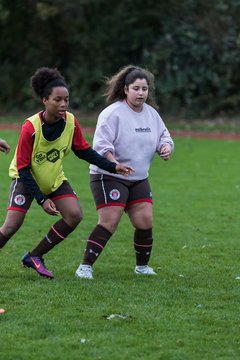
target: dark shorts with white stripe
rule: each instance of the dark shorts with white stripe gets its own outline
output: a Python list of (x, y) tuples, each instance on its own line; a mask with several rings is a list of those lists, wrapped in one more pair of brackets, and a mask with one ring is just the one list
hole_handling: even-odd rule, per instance
[(147, 202), (152, 203), (152, 195), (150, 186), (148, 178), (142, 180), (136, 181), (132, 181), (120, 179), (112, 176), (100, 174), (90, 174), (90, 185), (97, 209), (107, 206), (121, 206), (126, 209), (130, 206), (135, 203), (143, 202)]
[[(26, 213), (30, 207), (32, 202), (34, 198), (29, 192), (23, 182), (18, 179), (13, 179), (10, 185), (9, 196), (8, 201), (8, 205), (7, 210), (14, 210)], [(53, 201), (65, 197), (71, 197), (78, 198), (68, 181), (65, 180), (60, 186), (57, 190), (47, 196)]]

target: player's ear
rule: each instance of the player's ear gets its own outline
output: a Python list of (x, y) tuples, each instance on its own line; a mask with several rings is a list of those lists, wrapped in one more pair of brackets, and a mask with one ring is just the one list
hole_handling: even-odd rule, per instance
[(48, 99), (45, 97), (43, 97), (42, 100), (43, 105), (46, 106), (46, 104)]
[(126, 84), (124, 87), (124, 92), (126, 96), (128, 93), (128, 86)]

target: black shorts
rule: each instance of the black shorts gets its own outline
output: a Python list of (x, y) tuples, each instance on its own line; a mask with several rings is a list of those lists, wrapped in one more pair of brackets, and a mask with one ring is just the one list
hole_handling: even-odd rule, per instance
[(143, 180), (137, 181), (133, 181), (123, 180), (112, 176), (100, 174), (92, 175), (91, 173), (90, 178), (90, 185), (91, 189), (96, 205), (97, 209), (107, 206), (121, 206), (126, 208), (135, 203), (142, 202), (147, 202), (152, 203), (152, 195), (150, 186), (149, 182), (147, 178)]
[[(22, 212), (26, 213), (30, 207), (32, 202), (34, 198), (29, 192), (23, 182), (18, 179), (13, 179), (10, 185), (8, 204), (7, 210), (13, 210)], [(63, 181), (60, 187), (55, 191), (48, 195), (48, 199), (49, 198), (54, 201), (60, 198), (67, 197), (71, 197), (78, 198), (68, 181)]]

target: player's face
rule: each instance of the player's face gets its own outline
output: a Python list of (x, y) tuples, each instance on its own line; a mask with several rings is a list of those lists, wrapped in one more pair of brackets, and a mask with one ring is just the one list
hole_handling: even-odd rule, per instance
[(147, 99), (148, 95), (148, 85), (146, 79), (136, 79), (133, 83), (128, 86), (125, 86), (124, 91), (126, 95), (126, 100), (128, 104), (134, 111), (139, 112), (141, 111), (144, 103)]
[(54, 87), (51, 94), (50, 94), (48, 98), (43, 98), (43, 103), (45, 107), (46, 111), (45, 112), (45, 118), (48, 123), (52, 123), (56, 122), (61, 118), (63, 117), (68, 107), (69, 103), (69, 93), (67, 88), (65, 87)]

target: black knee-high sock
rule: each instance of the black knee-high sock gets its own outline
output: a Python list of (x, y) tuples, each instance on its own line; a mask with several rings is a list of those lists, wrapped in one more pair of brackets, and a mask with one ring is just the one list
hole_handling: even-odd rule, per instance
[(47, 253), (48, 252), (55, 246), (65, 239), (65, 238), (75, 229), (71, 227), (62, 219), (61, 219), (55, 223), (51, 228), (48, 233), (40, 242), (31, 252), (31, 256), (42, 256), (42, 255)]
[(83, 264), (89, 265), (93, 265), (94, 263), (97, 259), (105, 246), (112, 235), (109, 231), (102, 226), (101, 225), (97, 225), (94, 229), (90, 235), (88, 240), (87, 241), (87, 245), (85, 250), (84, 257), (82, 263)]
[(0, 232), (0, 248), (3, 248), (6, 243), (7, 243), (10, 238), (8, 237), (7, 237)]
[(146, 230), (136, 229), (134, 235), (134, 247), (136, 255), (136, 264), (139, 266), (147, 265), (150, 258), (152, 247), (153, 240), (152, 235), (152, 228)]

